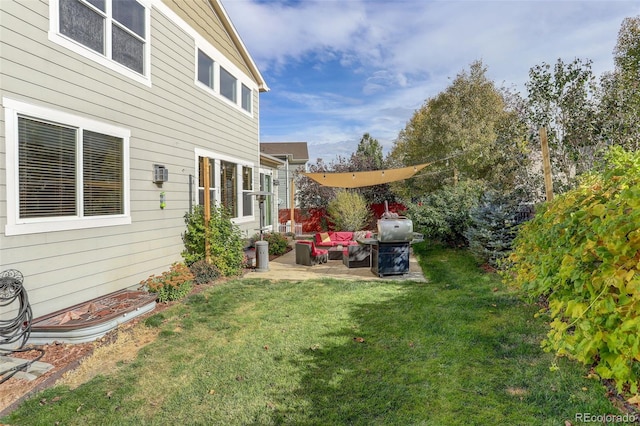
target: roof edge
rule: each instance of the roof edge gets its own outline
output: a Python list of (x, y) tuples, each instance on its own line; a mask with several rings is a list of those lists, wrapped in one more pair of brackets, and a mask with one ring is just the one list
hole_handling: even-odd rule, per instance
[(207, 0), (216, 13), (223, 17), (222, 23), (231, 36), (233, 41), (240, 47), (240, 53), (243, 58), (249, 65), (250, 69), (257, 81), (260, 92), (267, 92), (270, 90), (263, 77), (236, 29), (220, 0)]

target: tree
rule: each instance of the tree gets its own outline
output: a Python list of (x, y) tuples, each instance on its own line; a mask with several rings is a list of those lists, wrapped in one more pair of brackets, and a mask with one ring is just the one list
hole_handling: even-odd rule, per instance
[(530, 79), (526, 84), (528, 92), (528, 116), (532, 140), (537, 140), (539, 128), (546, 127), (555, 189), (561, 192), (573, 186), (575, 177), (591, 169), (598, 158), (599, 153), (606, 144), (598, 136), (597, 104), (596, 106), (597, 86), (591, 68), (591, 60), (576, 59), (570, 63), (566, 63), (559, 59), (554, 66), (544, 63), (531, 68), (529, 72)]
[[(378, 140), (371, 137), (369, 133), (365, 133), (362, 137), (355, 152), (349, 158), (340, 156), (327, 164), (322, 159), (318, 159), (317, 163), (309, 166), (308, 171), (312, 173), (353, 172), (385, 169), (385, 162), (383, 158), (382, 147)], [(338, 191), (338, 188), (325, 187), (305, 176), (298, 174), (296, 180), (296, 186), (298, 190), (298, 199), (301, 207), (305, 209), (318, 208), (326, 208), (331, 200), (335, 198)], [(388, 184), (382, 184), (369, 187), (357, 188), (353, 190), (362, 195), (368, 204), (382, 203), (386, 200), (392, 202), (396, 200)]]
[(602, 87), (600, 110), (601, 130), (601, 138), (607, 143), (613, 145), (619, 145), (627, 149), (637, 151), (640, 147), (640, 16), (633, 18), (625, 18), (622, 23), (614, 53), (615, 72), (605, 74), (601, 80), (601, 89)]
[(365, 170), (377, 170), (383, 168), (383, 156), (382, 147), (377, 139), (371, 137), (369, 133), (364, 133), (354, 154), (352, 154), (352, 158), (357, 156), (361, 161), (361, 165), (366, 165)]
[[(330, 200), (335, 197), (335, 188), (322, 186), (313, 180), (305, 176), (301, 175), (299, 171), (293, 172), (297, 191), (297, 198), (302, 209), (326, 208)], [(336, 166), (335, 161), (327, 164), (320, 157), (316, 163), (308, 165), (308, 172), (314, 173), (333, 172)], [(338, 157), (338, 164), (343, 162), (342, 158)]]
[[(348, 171), (363, 171), (380, 170), (388, 167), (384, 161), (382, 147), (378, 140), (371, 137), (369, 133), (365, 133), (359, 143), (355, 153), (352, 154), (350, 161), (352, 169)], [(379, 204), (385, 201), (393, 202), (397, 200), (391, 191), (389, 184), (382, 184), (373, 186), (358, 188), (357, 190), (365, 199), (368, 204)]]
[(428, 100), (416, 111), (398, 137), (390, 155), (390, 161), (410, 165), (433, 162), (425, 171), (405, 183), (393, 186), (396, 191), (406, 197), (430, 191), (461, 180), (483, 180), (491, 182), (500, 182), (504, 185), (512, 185), (516, 173), (504, 167), (513, 165), (504, 157), (511, 155), (518, 149), (522, 149), (526, 142), (522, 137), (519, 115), (515, 109), (509, 109), (506, 96), (486, 76), (486, 68), (480, 60), (470, 64), (470, 69), (459, 74), (445, 91)]
[(338, 190), (335, 198), (330, 201), (327, 208), (327, 213), (334, 225), (334, 229), (338, 231), (355, 231), (363, 229), (369, 223), (371, 216), (371, 212), (368, 204), (364, 197), (356, 191), (350, 190)]

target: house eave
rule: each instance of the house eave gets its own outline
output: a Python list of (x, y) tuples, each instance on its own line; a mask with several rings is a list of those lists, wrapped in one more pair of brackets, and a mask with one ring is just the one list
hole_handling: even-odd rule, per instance
[(260, 92), (267, 92), (270, 90), (260, 72), (257, 66), (253, 60), (232, 22), (220, 0), (208, 0), (211, 6), (219, 15), (225, 17), (221, 22), (238, 47), (241, 55), (248, 65), (253, 76), (256, 80)]

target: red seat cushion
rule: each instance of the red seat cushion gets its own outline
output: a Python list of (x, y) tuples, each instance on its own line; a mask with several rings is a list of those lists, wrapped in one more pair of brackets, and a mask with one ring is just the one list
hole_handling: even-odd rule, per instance
[(328, 250), (318, 249), (315, 245), (313, 241), (297, 241), (297, 243), (299, 243), (311, 246), (311, 256), (315, 257), (323, 255), (328, 254)]
[(337, 242), (344, 242), (351, 241), (353, 238), (353, 232), (347, 231), (338, 231), (340, 232), (335, 232), (333, 240)]
[(318, 256), (328, 254), (328, 250), (322, 249), (318, 249), (314, 247), (312, 250), (312, 255), (314, 256)]

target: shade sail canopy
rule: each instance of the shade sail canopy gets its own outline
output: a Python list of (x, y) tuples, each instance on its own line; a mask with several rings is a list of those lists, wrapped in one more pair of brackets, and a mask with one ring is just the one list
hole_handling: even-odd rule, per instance
[(418, 165), (395, 169), (391, 169), (371, 171), (355, 172), (331, 173), (326, 172), (314, 173), (301, 173), (312, 179), (321, 185), (329, 187), (344, 188), (356, 188), (383, 184), (406, 179), (411, 177), (421, 170), (426, 167), (429, 163)]

